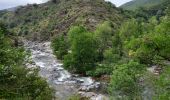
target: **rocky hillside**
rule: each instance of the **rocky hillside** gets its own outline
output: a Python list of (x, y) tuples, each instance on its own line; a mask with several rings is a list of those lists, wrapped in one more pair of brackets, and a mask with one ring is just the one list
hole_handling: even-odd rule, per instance
[(151, 7), (159, 4), (164, 1), (166, 0), (133, 0), (121, 6), (121, 8), (123, 8), (127, 10), (135, 10), (140, 7)]
[(112, 22), (115, 28), (119, 26), (123, 18), (123, 15), (122, 15), (120, 10), (110, 3), (103, 0), (52, 0), (48, 2), (40, 5), (34, 4), (21, 7), (20, 7), (15, 11), (9, 11), (0, 16), (0, 20), (3, 20), (13, 32), (17, 33), (20, 35), (25, 35), (29, 38), (33, 39), (34, 40), (46, 40), (50, 39), (51, 36), (62, 33), (66, 34), (70, 27), (71, 26), (78, 25), (82, 25), (86, 27), (90, 30), (94, 30), (95, 28), (98, 24), (108, 20)]

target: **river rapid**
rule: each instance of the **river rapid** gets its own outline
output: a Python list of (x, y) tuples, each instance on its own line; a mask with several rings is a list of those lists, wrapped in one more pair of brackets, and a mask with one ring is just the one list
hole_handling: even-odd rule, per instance
[(63, 68), (63, 64), (58, 60), (56, 58), (53, 54), (52, 50), (50, 47), (51, 42), (46, 42), (40, 43), (36, 42), (26, 41), (24, 39), (24, 45), (27, 50), (31, 52), (31, 58), (33, 63), (29, 63), (28, 62), (27, 67), (38, 67), (40, 71), (39, 70), (39, 75), (44, 78), (46, 79), (49, 84), (55, 91), (55, 95), (57, 99), (58, 100), (68, 100), (69, 97), (76, 94), (80, 94), (81, 96), (90, 98), (92, 100), (107, 100), (109, 99), (105, 96), (99, 93), (93, 91), (96, 90), (97, 92), (97, 90), (100, 86), (101, 85), (100, 82), (97, 82), (90, 77), (81, 77), (78, 75), (69, 73), (68, 71)]

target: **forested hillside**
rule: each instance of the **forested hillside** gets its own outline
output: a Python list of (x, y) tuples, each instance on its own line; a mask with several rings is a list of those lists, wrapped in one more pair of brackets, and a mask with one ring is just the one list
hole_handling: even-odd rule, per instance
[(165, 1), (166, 0), (133, 0), (127, 3), (122, 5), (121, 8), (128, 10), (135, 10), (141, 7), (143, 7), (148, 8), (153, 6), (158, 5)]

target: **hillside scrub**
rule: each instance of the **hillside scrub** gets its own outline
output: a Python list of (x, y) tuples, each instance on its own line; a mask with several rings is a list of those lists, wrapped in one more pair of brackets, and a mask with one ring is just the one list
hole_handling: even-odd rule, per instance
[(41, 41), (46, 40), (50, 40), (52, 36), (57, 36), (59, 32), (60, 33), (64, 33), (65, 34), (69, 32), (70, 26), (76, 26), (81, 25), (85, 26), (89, 30), (95, 30), (96, 26), (100, 23), (106, 20), (110, 20), (114, 24), (115, 28), (119, 26), (120, 26), (120, 22), (122, 21), (124, 16), (121, 13), (118, 8), (116, 8), (113, 4), (106, 2), (103, 0), (49, 0), (49, 1), (43, 4), (33, 5), (29, 4), (26, 6), (18, 7), (15, 11), (11, 12), (4, 12), (2, 16), (0, 14), (0, 20), (5, 22), (6, 23), (7, 23), (9, 29), (14, 32), (21, 36), (27, 37), (28, 39), (36, 41), (37, 40)]

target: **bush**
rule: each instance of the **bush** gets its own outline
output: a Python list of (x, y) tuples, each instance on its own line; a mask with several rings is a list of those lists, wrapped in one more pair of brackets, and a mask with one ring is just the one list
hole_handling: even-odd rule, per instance
[(57, 58), (63, 60), (65, 55), (69, 52), (67, 51), (68, 47), (68, 43), (65, 39), (63, 35), (62, 35), (60, 36), (59, 36), (53, 39), (52, 41), (52, 45), (53, 51)]
[(156, 90), (155, 88), (156, 92), (153, 100), (169, 100), (170, 98), (170, 94), (169, 96), (170, 92), (169, 88), (170, 84), (169, 85), (170, 81), (169, 79), (170, 77), (170, 73), (169, 75), (170, 71), (170, 66), (165, 66), (163, 72), (160, 76), (160, 77), (156, 79), (154, 83), (155, 83)]
[(113, 49), (107, 49), (109, 50), (105, 50), (104, 55), (104, 62), (108, 64), (113, 63), (115, 63), (119, 61), (120, 59), (120, 55), (119, 54), (113, 53)]
[(114, 65), (110, 65), (112, 64), (108, 65), (99, 65), (94, 68), (96, 69), (91, 70), (86, 72), (87, 75), (94, 77), (101, 77), (103, 75), (111, 75), (114, 68)]
[(95, 35), (98, 45), (98, 61), (102, 61), (104, 58), (104, 52), (108, 47), (111, 43), (111, 38), (113, 34), (112, 25), (110, 22), (107, 21), (102, 24), (99, 24), (97, 27), (96, 32), (95, 30)]
[(139, 84), (139, 80), (145, 70), (145, 66), (142, 65), (137, 62), (131, 61), (129, 63), (125, 64), (117, 65), (113, 71), (113, 74), (112, 74), (109, 90), (109, 94), (110, 92), (111, 96), (116, 97), (120, 99), (120, 98), (129, 99), (138, 99), (136, 98), (140, 99), (137, 97), (141, 97), (140, 92), (141, 92), (141, 88)]

